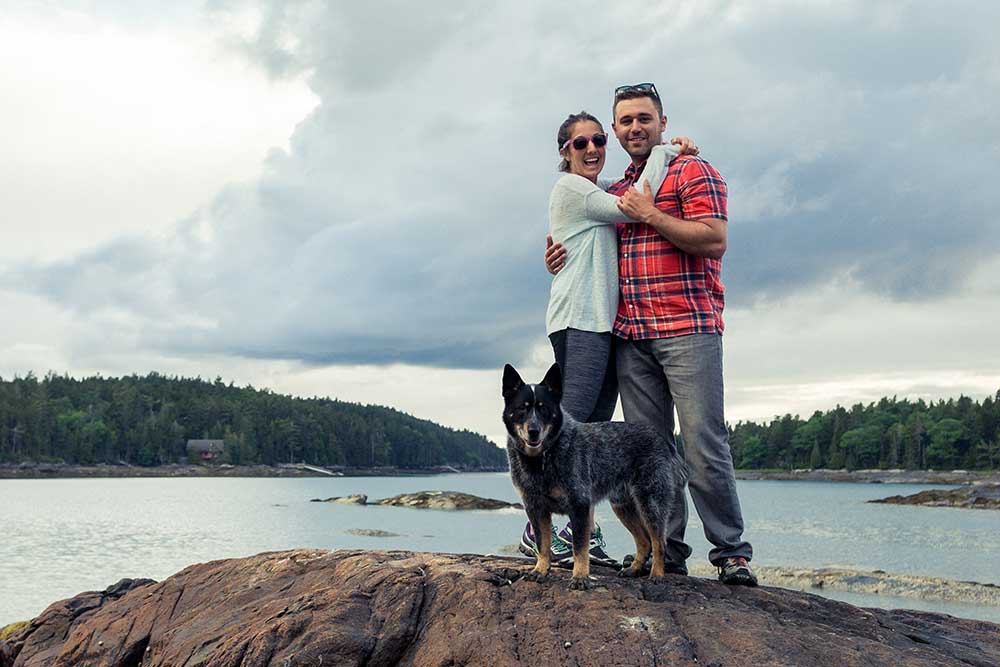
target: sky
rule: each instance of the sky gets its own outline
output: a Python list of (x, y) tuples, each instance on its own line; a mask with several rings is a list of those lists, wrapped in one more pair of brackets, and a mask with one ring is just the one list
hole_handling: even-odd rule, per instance
[[(623, 83), (654, 81), (662, 94), (670, 135), (692, 136), (729, 185), (729, 243), (722, 270), (726, 287), (725, 376), (728, 420), (767, 419), (893, 396), (932, 399), (969, 395), (978, 400), (1000, 389), (1000, 217), (1000, 45), (993, 36), (1000, 16), (997, 3), (723, 1), (534, 3), (250, 1), (6, 1), (0, 9), (0, 221), (0, 377), (46, 372), (117, 375), (154, 371), (250, 384), (285, 393), (385, 405), (502, 442), (500, 378), (504, 362), (539, 380), (553, 359), (543, 326), (550, 279), (542, 264), (549, 192), (557, 176), (556, 130), (566, 115), (586, 109), (610, 125), (611, 91)], [(612, 140), (604, 176), (623, 173), (628, 157)]]

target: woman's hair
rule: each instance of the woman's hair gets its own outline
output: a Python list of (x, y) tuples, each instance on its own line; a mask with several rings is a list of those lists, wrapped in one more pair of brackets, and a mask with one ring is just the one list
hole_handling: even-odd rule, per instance
[[(596, 123), (603, 133), (603, 126), (597, 118), (585, 111), (582, 111), (577, 114), (571, 114), (565, 119), (558, 130), (557, 139), (557, 145), (561, 151), (564, 144), (571, 138), (570, 131), (575, 124), (582, 121), (590, 121)], [(563, 172), (568, 171), (569, 163), (564, 157), (558, 167), (558, 171)]]

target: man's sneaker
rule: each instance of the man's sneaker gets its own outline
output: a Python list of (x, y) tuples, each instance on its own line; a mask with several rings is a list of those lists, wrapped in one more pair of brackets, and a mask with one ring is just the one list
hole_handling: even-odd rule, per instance
[(757, 578), (748, 561), (743, 557), (731, 557), (725, 559), (722, 563), (717, 566), (719, 571), (718, 579), (725, 584), (732, 585), (757, 586)]
[[(681, 563), (680, 564), (667, 561), (664, 567), (666, 574), (672, 574), (686, 576), (688, 575), (688, 570), (685, 564)], [(645, 576), (650, 574), (652, 557), (651, 554), (647, 556), (639, 575)], [(635, 559), (635, 554), (629, 554), (623, 557), (622, 565), (623, 569), (631, 566)]]
[[(588, 549), (591, 563), (597, 564), (618, 569), (621, 569), (622, 565), (608, 555), (605, 550), (606, 544), (599, 525), (595, 524), (594, 530), (591, 533)], [(559, 534), (559, 537), (570, 546), (569, 560), (572, 561), (572, 544), (573, 538), (571, 525), (567, 524)]]
[[(571, 563), (572, 557), (572, 546), (560, 537), (553, 526), (552, 528), (551, 545), (550, 549), (552, 565), (560, 566), (562, 561), (568, 558)], [(537, 557), (538, 553), (538, 545), (530, 522), (528, 522), (525, 528), (518, 548), (521, 553), (529, 557)]]

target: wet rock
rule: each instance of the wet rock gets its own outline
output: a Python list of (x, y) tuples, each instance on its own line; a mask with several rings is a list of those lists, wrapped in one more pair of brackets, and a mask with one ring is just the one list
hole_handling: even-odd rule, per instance
[(13, 639), (0, 643), (0, 667), (88, 667), (179, 666), (258, 667), (288, 665), (425, 666), (654, 665), (747, 667), (789, 665), (948, 667), (1000, 665), (1000, 625), (923, 612), (863, 609), (800, 592), (769, 588), (734, 588), (695, 577), (666, 576), (661, 580), (622, 580), (609, 569), (594, 567), (595, 590), (569, 591), (569, 572), (556, 571), (542, 584), (520, 579), (528, 564), (508, 558), (397, 552), (295, 550), (194, 565), (160, 583), (137, 587), (116, 599), (90, 592), (52, 605)]
[(327, 502), (345, 504), (354, 504), (363, 505), (367, 504), (367, 495), (363, 494), (355, 494), (346, 496), (334, 497), (323, 499), (312, 499), (311, 502)]
[(419, 492), (402, 494), (392, 497), (376, 501), (372, 504), (417, 508), (456, 510), (491, 510), (507, 508), (523, 509), (523, 505), (495, 499), (479, 497), (471, 494), (451, 491), (421, 491)]
[(907, 496), (896, 495), (881, 499), (868, 501), (874, 503), (918, 505), (937, 507), (951, 507), (977, 509), (1000, 509), (1000, 483), (983, 483), (952, 490), (931, 489)]

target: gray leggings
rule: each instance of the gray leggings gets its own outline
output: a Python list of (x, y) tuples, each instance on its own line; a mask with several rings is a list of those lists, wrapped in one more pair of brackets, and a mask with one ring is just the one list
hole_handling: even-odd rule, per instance
[(611, 332), (599, 333), (568, 328), (553, 333), (549, 336), (557, 362), (563, 372), (564, 386), (562, 405), (573, 418), (582, 422), (609, 421), (612, 417), (618, 400), (618, 388), (613, 338)]

